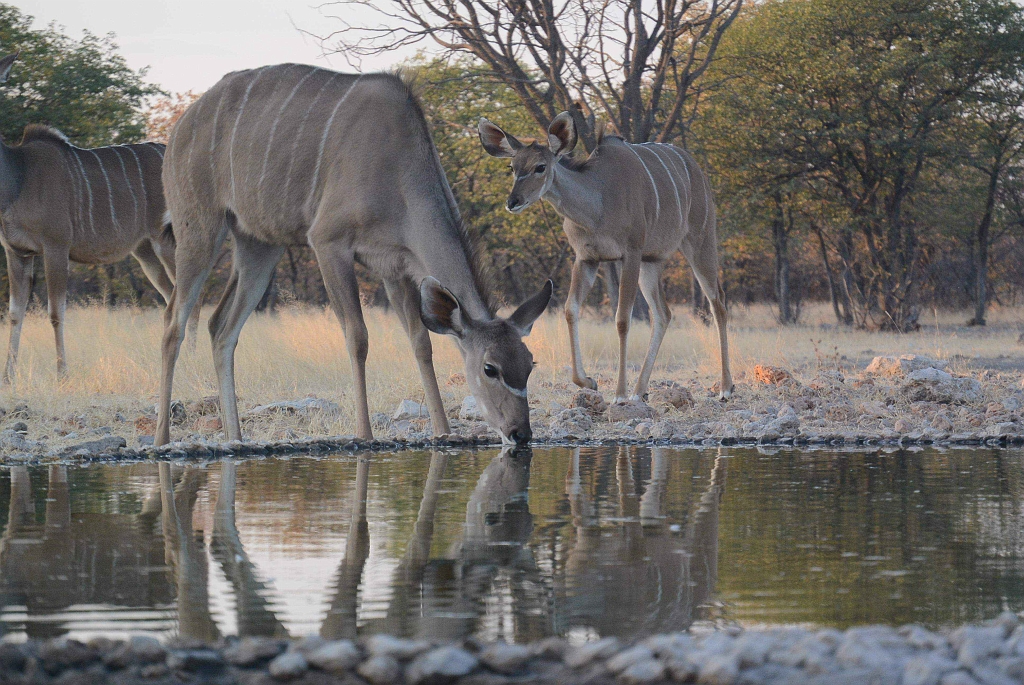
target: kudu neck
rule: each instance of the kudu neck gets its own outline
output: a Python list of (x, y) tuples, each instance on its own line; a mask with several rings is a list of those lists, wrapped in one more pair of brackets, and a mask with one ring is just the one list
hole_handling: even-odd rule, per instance
[(595, 175), (579, 172), (560, 165), (555, 165), (551, 186), (543, 196), (555, 209), (560, 215), (586, 228), (594, 229), (600, 222), (603, 208), (600, 190), (595, 187)]
[(24, 175), (23, 160), (20, 150), (11, 147), (0, 139), (0, 212), (5, 211), (14, 203), (20, 192)]

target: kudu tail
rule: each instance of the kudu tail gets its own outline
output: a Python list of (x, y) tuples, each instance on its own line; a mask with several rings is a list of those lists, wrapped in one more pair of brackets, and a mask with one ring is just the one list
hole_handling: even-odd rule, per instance
[(169, 210), (165, 212), (162, 219), (163, 230), (161, 235), (164, 242), (173, 247), (176, 247), (176, 239), (173, 230), (173, 224)]

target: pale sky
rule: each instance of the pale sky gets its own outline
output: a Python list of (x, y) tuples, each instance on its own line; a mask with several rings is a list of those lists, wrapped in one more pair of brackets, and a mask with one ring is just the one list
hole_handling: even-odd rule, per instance
[[(315, 64), (344, 71), (352, 70), (339, 54), (324, 58), (318, 40), (301, 33), (300, 29), (322, 36), (339, 27), (338, 21), (328, 17), (341, 11), (339, 6), (319, 8), (319, 0), (13, 0), (13, 4), (26, 14), (34, 16), (37, 29), (55, 21), (65, 27), (65, 32), (77, 39), (84, 28), (99, 35), (114, 32), (122, 54), (133, 69), (149, 66), (148, 80), (171, 92), (204, 91), (229, 71), (289, 61)], [(409, 51), (363, 62), (363, 69), (384, 68), (411, 55)]]

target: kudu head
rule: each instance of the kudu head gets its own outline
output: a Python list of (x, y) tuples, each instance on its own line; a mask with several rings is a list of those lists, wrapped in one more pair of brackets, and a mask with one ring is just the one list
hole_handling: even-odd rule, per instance
[(546, 144), (535, 140), (520, 140), (486, 119), (481, 119), (479, 126), (479, 136), (484, 149), (491, 155), (496, 157), (511, 158), (510, 166), (513, 172), (514, 183), (505, 207), (513, 213), (518, 213), (536, 202), (550, 189), (559, 158), (572, 151), (577, 142), (577, 132), (569, 112), (562, 112), (549, 124)]
[(454, 336), (464, 359), (467, 383), (472, 394), (476, 399), (488, 424), (500, 434), (504, 444), (526, 444), (531, 440), (530, 411), (527, 399), (527, 382), (534, 365), (532, 354), (521, 339), (529, 334), (535, 321), (545, 310), (551, 297), (553, 285), (549, 279), (540, 292), (526, 301), (506, 319), (498, 318), (488, 321), (477, 321), (470, 318), (455, 296), (435, 279), (428, 277), (420, 284), (421, 306), (421, 319), (429, 331)]

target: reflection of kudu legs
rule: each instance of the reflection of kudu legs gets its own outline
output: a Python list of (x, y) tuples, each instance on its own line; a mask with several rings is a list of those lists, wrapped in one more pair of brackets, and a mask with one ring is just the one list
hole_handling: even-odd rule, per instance
[(187, 466), (179, 486), (175, 489), (169, 462), (160, 462), (159, 468), (162, 502), (162, 519), (166, 561), (176, 575), (179, 622), (179, 632), (181, 636), (211, 641), (218, 637), (218, 630), (209, 612), (208, 572), (205, 552), (201, 541), (197, 541), (192, 528), (193, 511), (203, 475), (199, 469)]
[(386, 280), (385, 285), (389, 299), (398, 315), (411, 342), (418, 366), (434, 433), (440, 435), (450, 432), (449, 424), (440, 395), (432, 359), (432, 348), (428, 332), (420, 317), (420, 299), (419, 290), (408, 278), (398, 281)]
[(717, 578), (719, 513), (722, 497), (724, 493), (728, 460), (719, 455), (715, 457), (714, 463), (709, 484), (701, 498), (691, 528), (687, 533), (688, 545), (692, 552), (690, 559), (692, 583), (694, 589), (693, 606), (697, 607), (707, 602), (713, 592)]
[(357, 465), (356, 484), (352, 497), (352, 518), (346, 543), (345, 554), (339, 566), (336, 578), (335, 594), (320, 630), (320, 635), (327, 639), (356, 638), (357, 628), (358, 593), (364, 567), (370, 551), (370, 544), (366, 514), (369, 461), (361, 458)]
[(639, 511), (642, 525), (646, 528), (653, 526), (660, 527), (664, 519), (662, 508), (669, 470), (670, 457), (666, 454), (667, 450), (663, 448), (653, 448), (651, 454), (651, 478), (641, 497)]
[(384, 623), (381, 627), (384, 632), (399, 635), (414, 633), (409, 624), (414, 618), (423, 615), (422, 606), (417, 607), (412, 605), (422, 598), (421, 589), (423, 569), (429, 558), (434, 528), (434, 518), (440, 484), (449, 458), (444, 452), (433, 452), (416, 521), (404, 556), (394, 574), (392, 583), (393, 593)]
[(265, 584), (258, 576), (255, 566), (249, 559), (240, 539), (235, 520), (236, 462), (225, 459), (222, 464), (219, 492), (214, 516), (211, 549), (212, 555), (220, 564), (235, 593), (238, 632), (239, 636), (287, 636), (287, 632), (270, 607), (266, 597), (268, 591)]

